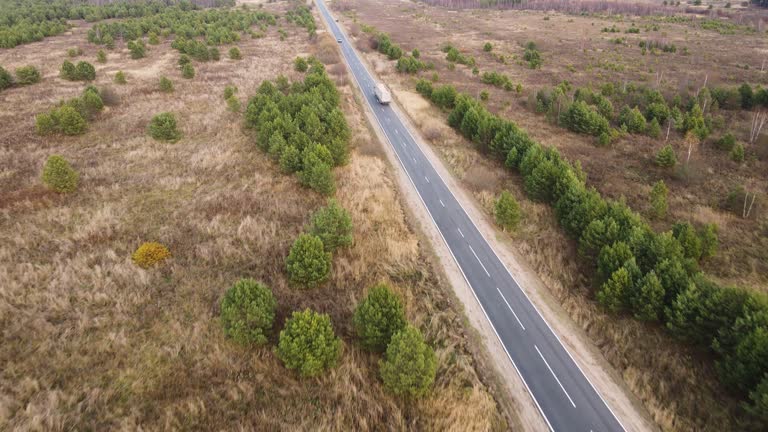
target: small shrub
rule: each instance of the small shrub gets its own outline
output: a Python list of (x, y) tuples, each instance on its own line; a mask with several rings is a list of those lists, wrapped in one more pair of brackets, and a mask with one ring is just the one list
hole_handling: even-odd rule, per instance
[(164, 112), (153, 117), (148, 127), (148, 131), (150, 136), (157, 140), (173, 142), (178, 140), (181, 136), (180, 132), (177, 129), (177, 123), (174, 114), (168, 112)]
[(0, 90), (3, 90), (8, 88), (12, 86), (14, 82), (13, 83), (13, 78), (11, 74), (5, 69), (2, 67), (0, 67)]
[(295, 146), (291, 145), (287, 145), (280, 154), (279, 163), (281, 169), (284, 173), (288, 174), (296, 172), (300, 170), (302, 166), (301, 155), (299, 151)]
[(79, 61), (75, 67), (76, 71), (76, 80), (91, 81), (95, 79), (95, 70), (94, 66), (89, 63), (84, 61)]
[(514, 231), (519, 224), (521, 216), (519, 204), (511, 193), (505, 190), (500, 195), (495, 204), (495, 216), (497, 224), (505, 230)]
[(393, 335), (403, 329), (406, 325), (405, 310), (401, 299), (384, 284), (380, 284), (373, 287), (365, 298), (360, 302), (355, 310), (353, 318), (353, 325), (363, 347), (369, 351), (384, 352)]
[(179, 67), (183, 67), (185, 64), (189, 64), (192, 62), (191, 61), (190, 57), (186, 54), (182, 54), (179, 58), (178, 63)]
[(158, 35), (154, 32), (150, 32), (148, 35), (148, 43), (152, 45), (158, 45), (160, 42)]
[(160, 78), (159, 83), (159, 87), (162, 92), (169, 93), (173, 92), (174, 90), (173, 82), (169, 79), (168, 78), (164, 76)]
[(77, 47), (73, 47), (75, 48), (69, 48), (67, 51), (67, 55), (70, 57), (76, 57), (82, 54), (82, 52), (81, 48)]
[(337, 248), (351, 245), (353, 240), (352, 233), (352, 223), (348, 212), (333, 199), (330, 199), (326, 207), (321, 208), (313, 214), (310, 222), (309, 233), (320, 238), (326, 251), (331, 252), (335, 251)]
[(568, 107), (561, 115), (560, 121), (570, 130), (574, 132), (589, 134), (598, 137), (604, 133), (608, 133), (610, 129), (610, 125), (607, 119), (594, 109), (581, 100), (577, 100)]
[(167, 247), (157, 242), (144, 242), (131, 256), (133, 262), (138, 266), (145, 269), (152, 267), (163, 262), (163, 261), (171, 256), (171, 254)]
[(146, 57), (146, 47), (143, 40), (139, 39), (135, 41), (128, 41), (127, 47), (130, 51), (131, 59), (140, 59)]
[(656, 155), (655, 161), (657, 165), (661, 167), (668, 168), (675, 166), (677, 160), (673, 148), (669, 145), (665, 145)]
[(53, 133), (57, 131), (57, 126), (56, 121), (54, 117), (51, 113), (41, 113), (36, 116), (36, 130), (39, 135), (48, 135)]
[(745, 157), (745, 153), (743, 145), (740, 143), (736, 143), (733, 147), (729, 154), (730, 158), (734, 161), (738, 163), (739, 163), (743, 162)]
[(318, 285), (326, 280), (330, 274), (331, 264), (331, 254), (326, 252), (322, 241), (319, 237), (309, 234), (301, 234), (296, 240), (293, 245), (286, 260), (286, 266), (290, 281), (298, 286), (305, 288), (310, 288)]
[(117, 84), (126, 84), (127, 82), (126, 77), (123, 71), (118, 71), (115, 76), (113, 81)]
[(487, 52), (491, 52), (493, 47), (491, 43), (490, 42), (486, 42), (483, 47), (483, 51)]
[(63, 157), (58, 155), (52, 155), (47, 160), (44, 166), (42, 174), (42, 182), (51, 189), (59, 193), (67, 193), (74, 192), (77, 188), (79, 181), (79, 175)]
[(308, 68), (308, 64), (306, 60), (304, 58), (300, 57), (296, 57), (294, 61), (294, 68), (297, 72), (301, 72), (302, 73), (306, 72)]
[(97, 53), (97, 62), (102, 63), (102, 64), (107, 62), (107, 56), (105, 51), (103, 50), (99, 50)]
[(209, 50), (209, 56), (210, 60), (215, 61), (219, 61), (221, 57), (219, 49), (215, 47), (210, 47)]
[(278, 345), (276, 349), (276, 354), (283, 362), (286, 368), (296, 370), (304, 377), (316, 376), (325, 370), (335, 366), (341, 353), (341, 341), (335, 334), (329, 316), (307, 309), (302, 312), (293, 312), (292, 316), (286, 321), (284, 329), (280, 332)]
[(229, 55), (230, 59), (236, 60), (240, 60), (242, 57), (240, 50), (236, 47), (234, 47), (229, 50)]
[(661, 128), (659, 123), (657, 119), (655, 118), (651, 120), (652, 121), (648, 124), (647, 133), (651, 138), (658, 139), (661, 135)]
[(230, 85), (226, 86), (225, 87), (223, 94), (224, 99), (226, 100), (238, 93), (238, 88), (235, 86), (228, 86)]
[(60, 76), (64, 79), (72, 81), (77, 80), (78, 78), (77, 70), (74, 64), (69, 61), (65, 60), (62, 64), (60, 71)]
[(416, 84), (416, 88), (417, 92), (426, 98), (431, 98), (433, 90), (433, 87), (431, 82), (424, 79), (419, 79)]
[(23, 66), (15, 70), (18, 85), (29, 85), (37, 83), (41, 80), (41, 75), (39, 71), (33, 66)]
[(235, 113), (239, 113), (241, 110), (241, 103), (239, 99), (235, 96), (234, 95), (226, 99), (227, 106), (228, 110)]
[(626, 106), (621, 111), (619, 118), (619, 122), (623, 127), (624, 125), (629, 133), (643, 133), (646, 129), (646, 120), (642, 113), (638, 109), (637, 107), (631, 109)]
[(736, 139), (732, 133), (727, 133), (720, 138), (720, 139), (716, 141), (716, 146), (722, 150), (731, 151), (734, 147), (736, 143)]
[(628, 291), (630, 291), (633, 285), (632, 277), (626, 267), (621, 267), (612, 273), (608, 279), (603, 283), (596, 295), (597, 299), (601, 306), (614, 313), (618, 312), (626, 307), (626, 299)]
[(87, 117), (91, 118), (92, 117), (103, 109), (104, 103), (101, 97), (99, 91), (95, 87), (89, 86), (84, 92), (81, 99), (83, 107)]
[(87, 125), (86, 121), (76, 109), (68, 105), (66, 105), (56, 110), (55, 109), (53, 116), (58, 128), (63, 134), (72, 136), (82, 134), (86, 131)]
[(605, 146), (609, 146), (611, 142), (611, 134), (607, 132), (602, 132), (598, 137), (598, 145), (605, 147)]
[[(335, 191), (335, 182), (331, 168), (331, 163), (325, 160), (318, 155), (316, 151), (305, 151), (302, 160), (302, 170), (299, 174), (299, 179), (302, 184), (324, 195), (331, 196)], [(323, 145), (317, 145), (317, 147), (327, 150)]]
[(384, 386), (397, 396), (420, 397), (428, 393), (435, 379), (437, 367), (437, 360), (434, 351), (425, 341), (418, 329), (409, 325), (394, 335), (387, 348), (384, 360), (380, 361), (380, 371)]
[(653, 185), (650, 196), (651, 206), (653, 210), (653, 216), (657, 218), (662, 218), (666, 216), (668, 206), (667, 199), (669, 190), (663, 180), (660, 180)]
[(480, 98), (482, 101), (486, 101), (489, 99), (489, 95), (488, 91), (483, 90), (480, 94)]
[(540, 67), (542, 63), (541, 53), (537, 49), (533, 42), (529, 42), (526, 47), (523, 58), (528, 62), (529, 69), (536, 69)]
[(226, 293), (221, 302), (221, 319), (225, 335), (244, 345), (260, 345), (267, 342), (266, 334), (272, 329), (275, 313), (276, 301), (270, 289), (266, 286), (251, 278), (238, 280)]
[(183, 78), (190, 79), (194, 78), (195, 74), (195, 72), (194, 68), (191, 63), (187, 63), (183, 65), (181, 69)]
[(434, 89), (431, 95), (432, 101), (439, 107), (448, 109), (453, 108), (456, 98), (458, 94), (455, 88), (451, 85), (444, 85)]

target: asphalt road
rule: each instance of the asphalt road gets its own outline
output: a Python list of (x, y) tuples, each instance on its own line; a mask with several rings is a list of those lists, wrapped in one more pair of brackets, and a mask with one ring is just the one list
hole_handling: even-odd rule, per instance
[(391, 107), (379, 104), (373, 93), (375, 80), (368, 71), (328, 10), (322, 0), (316, 1), (334, 37), (341, 40), (340, 49), (366, 100), (399, 160), (447, 245), (476, 298), (549, 427), (553, 431), (581, 431), (585, 432), (624, 431), (621, 424), (521, 288), (490, 246), (426, 157), (406, 126)]

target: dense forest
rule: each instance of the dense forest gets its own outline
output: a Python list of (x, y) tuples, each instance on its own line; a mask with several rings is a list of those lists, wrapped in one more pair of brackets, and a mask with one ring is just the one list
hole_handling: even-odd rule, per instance
[(68, 20), (84, 20), (92, 22), (113, 18), (138, 18), (156, 15), (166, 10), (169, 5), (173, 5), (182, 10), (191, 10), (209, 6), (219, 6), (234, 5), (233, 0), (196, 1), (176, 1), (172, 0), (160, 1), (113, 2), (101, 4), (71, 0), (57, 0), (53, 1), (41, 0), (0, 0), (0, 48), (11, 48), (19, 45), (42, 40), (44, 38), (60, 34), (69, 29)]

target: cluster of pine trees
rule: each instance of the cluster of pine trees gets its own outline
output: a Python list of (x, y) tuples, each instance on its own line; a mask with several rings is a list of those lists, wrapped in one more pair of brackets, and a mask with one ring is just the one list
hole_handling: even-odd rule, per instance
[(258, 133), (258, 146), (278, 162), (285, 173), (296, 173), (303, 184), (325, 195), (331, 195), (336, 191), (332, 168), (346, 163), (349, 155), (348, 144), (350, 133), (345, 117), (339, 107), (339, 94), (334, 84), (326, 73), (322, 64), (314, 58), (309, 58), (310, 67), (303, 82), (290, 83), (283, 75), (274, 82), (264, 80), (257, 93), (249, 102), (245, 114), (247, 127), (255, 129)]

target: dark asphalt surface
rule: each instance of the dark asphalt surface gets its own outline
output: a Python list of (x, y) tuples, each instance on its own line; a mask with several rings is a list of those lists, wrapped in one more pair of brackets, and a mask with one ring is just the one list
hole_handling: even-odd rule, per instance
[(516, 369), (519, 373), (550, 429), (556, 431), (581, 431), (586, 432), (623, 431), (623, 427), (549, 326), (503, 264), (430, 163), (405, 125), (391, 107), (378, 104), (374, 94), (375, 81), (321, 0), (316, 1), (334, 37), (342, 40), (340, 47), (346, 61), (387, 139), (394, 149), (401, 164), (418, 193)]

